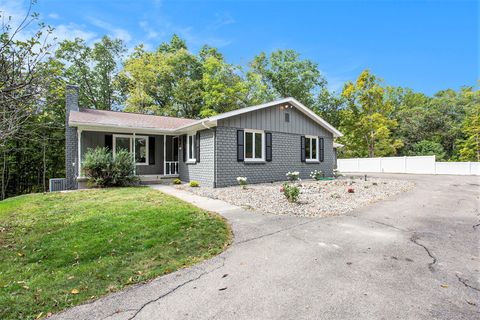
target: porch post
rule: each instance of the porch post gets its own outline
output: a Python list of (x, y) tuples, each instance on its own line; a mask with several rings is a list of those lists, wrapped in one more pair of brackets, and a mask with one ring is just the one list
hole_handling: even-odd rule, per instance
[(164, 160), (163, 158), (164, 166), (163, 175), (166, 175), (166, 158), (167, 160), (166, 153), (166, 136), (164, 133), (163, 138), (163, 142), (164, 150), (163, 154)]
[(132, 140), (133, 145), (132, 149), (133, 151), (132, 153), (134, 165), (134, 175), (136, 175), (136, 170), (135, 155), (135, 131), (133, 134), (133, 142)]
[(78, 172), (77, 177), (83, 177), (82, 172), (82, 162), (81, 155), (82, 157), (81, 147), (81, 143), (82, 129), (78, 128), (77, 129), (77, 133), (78, 155)]

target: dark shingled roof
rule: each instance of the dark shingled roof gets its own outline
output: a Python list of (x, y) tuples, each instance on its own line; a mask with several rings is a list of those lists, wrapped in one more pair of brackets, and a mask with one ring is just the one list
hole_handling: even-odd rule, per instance
[(69, 121), (75, 123), (98, 125), (121, 127), (126, 127), (152, 129), (162, 129), (169, 130), (176, 129), (182, 126), (190, 124), (198, 120), (182, 118), (162, 116), (158, 116), (142, 114), (123, 112), (110, 111), (90, 109), (81, 109), (78, 111), (72, 111), (70, 114)]

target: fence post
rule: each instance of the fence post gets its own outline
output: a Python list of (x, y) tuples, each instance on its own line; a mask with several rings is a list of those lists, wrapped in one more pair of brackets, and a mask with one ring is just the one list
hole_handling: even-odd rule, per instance
[(404, 168), (403, 173), (407, 173), (407, 156), (404, 156)]

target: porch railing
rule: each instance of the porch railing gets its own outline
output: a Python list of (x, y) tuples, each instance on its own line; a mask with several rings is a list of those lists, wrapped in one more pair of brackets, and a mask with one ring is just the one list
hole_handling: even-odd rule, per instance
[(165, 164), (165, 175), (177, 175), (178, 173), (178, 161), (166, 161)]

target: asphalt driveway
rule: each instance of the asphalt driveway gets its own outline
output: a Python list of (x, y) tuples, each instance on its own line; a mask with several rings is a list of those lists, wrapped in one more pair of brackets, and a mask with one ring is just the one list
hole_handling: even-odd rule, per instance
[(54, 317), (60, 319), (480, 319), (480, 177), (392, 175), (393, 179), (408, 179), (416, 182), (416, 187), (410, 191), (352, 212), (348, 215), (324, 218), (305, 218), (264, 215), (248, 212), (226, 205), (218, 210), (231, 222), (235, 235), (235, 243), (224, 253), (199, 265), (164, 276), (147, 284), (136, 286), (85, 305), (73, 308)]

